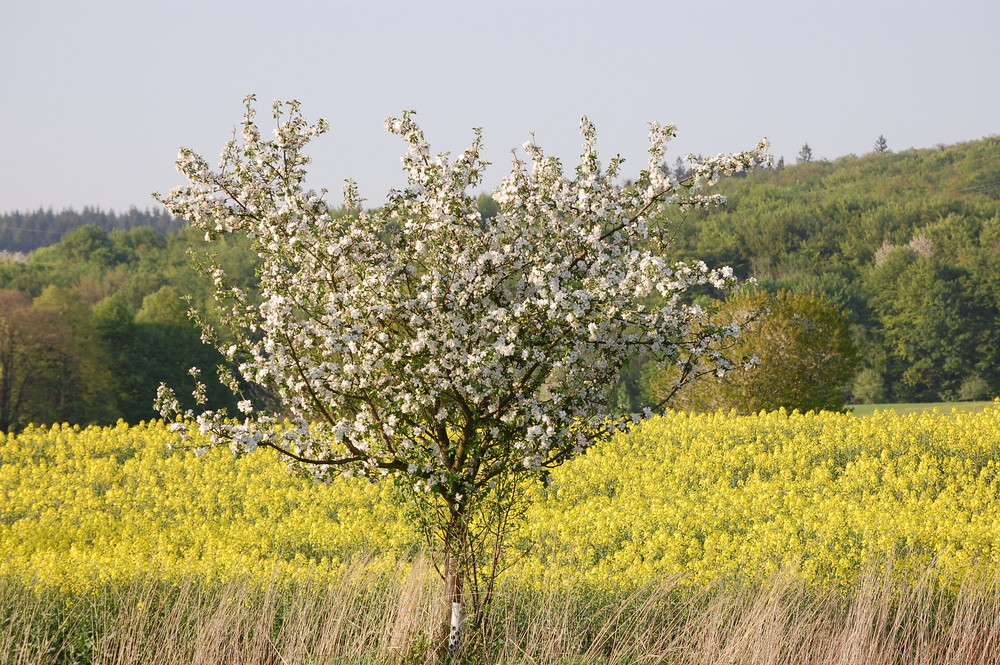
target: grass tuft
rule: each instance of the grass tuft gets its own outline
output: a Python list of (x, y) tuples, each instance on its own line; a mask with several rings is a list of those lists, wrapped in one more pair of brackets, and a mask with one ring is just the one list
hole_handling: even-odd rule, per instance
[[(578, 588), (538, 592), (505, 585), (481, 635), (456, 662), (522, 665), (986, 665), (1000, 663), (1000, 585), (996, 576), (967, 580), (955, 593), (938, 584), (932, 568), (914, 582), (904, 582), (888, 570), (872, 570), (862, 576), (849, 596), (808, 586), (796, 574), (782, 573), (755, 589), (721, 585), (693, 589), (676, 577), (621, 595)], [(74, 595), (31, 587), (9, 577), (0, 577), (0, 661), (4, 665), (223, 665), (418, 665), (429, 661), (435, 604), (442, 590), (430, 565), (420, 559), (389, 574), (362, 561), (345, 566), (339, 580), (321, 585), (258, 585), (239, 580), (213, 586), (193, 579), (169, 584), (151, 577)]]

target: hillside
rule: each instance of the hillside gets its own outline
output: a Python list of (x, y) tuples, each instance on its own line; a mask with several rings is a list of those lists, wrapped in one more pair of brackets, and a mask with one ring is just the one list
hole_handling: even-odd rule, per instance
[(820, 292), (849, 311), (865, 354), (865, 367), (852, 388), (856, 402), (979, 399), (1000, 394), (1000, 173), (1000, 137), (945, 147), (844, 157), (836, 160), (804, 163), (720, 183), (718, 190), (728, 196), (729, 203), (723, 210), (685, 215), (677, 230), (675, 250), (680, 258), (700, 258), (712, 265), (731, 264), (741, 276), (757, 278), (765, 289)]
[[(742, 277), (755, 277), (765, 289), (818, 293), (846, 311), (864, 364), (842, 393), (852, 403), (982, 400), (1000, 396), (1000, 137), (941, 148), (847, 157), (768, 170), (719, 183), (730, 204), (720, 211), (679, 213), (674, 247), (675, 258), (699, 258), (712, 265), (732, 265)], [(200, 245), (200, 235), (165, 213), (132, 211), (119, 215), (86, 208), (81, 214), (74, 211), (0, 214), (0, 250), (30, 252), (19, 261), (0, 261), (0, 311), (4, 340), (16, 352), (0, 358), (0, 374), (15, 382), (18, 390), (0, 395), (0, 430), (18, 429), (29, 422), (112, 423), (120, 418), (132, 423), (155, 416), (151, 401), (161, 380), (183, 390), (189, 366), (215, 367), (222, 358), (200, 343), (200, 334), (187, 319), (181, 296), (192, 295), (191, 305), (211, 315), (211, 283), (190, 267), (187, 251)], [(220, 256), (246, 290), (254, 290), (254, 257), (244, 242), (227, 243)], [(650, 372), (639, 363), (622, 381), (616, 396), (630, 409), (650, 390)], [(215, 384), (209, 394), (221, 406), (232, 398)], [(489, 197), (482, 196), (479, 209), (488, 217)]]
[(793, 284), (797, 275), (834, 274), (850, 279), (859, 278), (883, 247), (905, 245), (923, 234), (943, 252), (957, 248), (955, 244), (985, 246), (1000, 244), (1000, 222), (997, 218), (1000, 195), (1000, 136), (982, 140), (933, 149), (843, 157), (834, 161), (809, 162), (777, 170), (760, 171), (747, 178), (724, 180), (717, 189), (729, 197), (729, 205), (721, 211), (691, 217), (678, 238), (678, 247), (707, 261), (729, 263), (748, 276)]

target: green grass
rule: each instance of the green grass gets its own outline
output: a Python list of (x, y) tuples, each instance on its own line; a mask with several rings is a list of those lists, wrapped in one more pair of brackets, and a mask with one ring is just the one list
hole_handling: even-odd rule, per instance
[(891, 410), (901, 415), (905, 414), (931, 411), (936, 409), (943, 413), (949, 413), (953, 410), (964, 412), (978, 412), (995, 405), (995, 401), (977, 401), (973, 402), (954, 402), (920, 403), (878, 404), (849, 405), (853, 414), (859, 416), (870, 416), (876, 411), (884, 411)]

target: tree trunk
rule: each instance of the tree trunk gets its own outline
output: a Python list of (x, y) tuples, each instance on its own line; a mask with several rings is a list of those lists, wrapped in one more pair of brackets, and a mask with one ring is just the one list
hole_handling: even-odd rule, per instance
[(440, 653), (453, 655), (459, 652), (463, 644), (464, 615), (463, 594), (463, 572), (461, 562), (465, 531), (464, 515), (453, 507), (452, 514), (444, 546), (444, 579), (445, 583), (441, 638), (437, 641), (441, 648)]
[(450, 624), (448, 642), (448, 652), (451, 654), (457, 654), (463, 645), (464, 616), (463, 603), (461, 589), (461, 578), (457, 577), (451, 585), (453, 589), (448, 595), (450, 599)]

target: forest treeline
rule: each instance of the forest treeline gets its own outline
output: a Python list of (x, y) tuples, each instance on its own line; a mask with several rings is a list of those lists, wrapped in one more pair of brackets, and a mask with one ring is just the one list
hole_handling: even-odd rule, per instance
[[(754, 277), (762, 290), (816, 295), (845, 312), (861, 362), (839, 389), (845, 400), (859, 403), (983, 399), (1000, 395), (1000, 137), (950, 146), (811, 161), (765, 170), (720, 183), (718, 190), (729, 198), (721, 210), (670, 212), (676, 221), (673, 259), (701, 259), (714, 266), (731, 265), (742, 278)], [(223, 358), (201, 342), (199, 332), (185, 315), (189, 306), (211, 314), (211, 283), (191, 267), (190, 254), (203, 252), (203, 238), (164, 212), (132, 210), (122, 216), (88, 209), (73, 211), (0, 214), (0, 293), (0, 430), (16, 429), (29, 422), (109, 423), (121, 419), (132, 422), (155, 417), (152, 401), (160, 381), (182, 390), (193, 382), (186, 370), (198, 365), (208, 377)], [(626, 408), (655, 392), (657, 372), (639, 360), (622, 380), (617, 396)], [(245, 242), (224, 243), (219, 257), (239, 284), (253, 290), (254, 254)], [(233, 404), (221, 387), (210, 384), (210, 396), (218, 406)], [(495, 212), (495, 203), (484, 194), (478, 203), (485, 219)]]
[(149, 227), (162, 234), (179, 231), (183, 226), (185, 221), (174, 217), (161, 208), (142, 210), (133, 207), (122, 214), (93, 207), (85, 207), (80, 211), (65, 209), (55, 213), (51, 208), (25, 212), (17, 211), (0, 214), (0, 250), (12, 254), (25, 254), (36, 249), (56, 243), (66, 232), (84, 225), (92, 225), (106, 231), (127, 230), (142, 227)]
[(848, 389), (850, 399), (858, 403), (972, 400), (1000, 395), (1000, 136), (977, 141), (895, 153), (886, 150), (829, 161), (803, 161), (788, 168), (765, 170), (719, 183), (718, 191), (728, 196), (728, 206), (710, 213), (689, 212), (677, 226), (674, 249), (681, 258), (699, 258), (712, 265), (731, 265), (741, 277), (753, 277), (768, 291), (816, 292), (847, 311), (863, 361)]
[[(193, 366), (203, 368), (208, 379), (224, 358), (201, 340), (201, 334), (187, 316), (188, 308), (211, 312), (212, 283), (192, 267), (190, 254), (204, 246), (203, 239), (189, 227), (166, 235), (146, 226), (108, 231), (93, 225), (83, 225), (65, 233), (58, 243), (31, 251), (24, 260), (0, 262), (0, 431), (17, 430), (26, 424), (59, 422), (109, 424), (121, 419), (133, 423), (154, 418), (153, 401), (161, 381), (182, 390), (194, 383), (187, 371)], [(223, 245), (219, 258), (226, 263), (235, 279), (249, 289), (255, 284), (253, 256), (247, 245)], [(206, 380), (214, 406), (232, 406), (232, 396), (216, 382)]]

